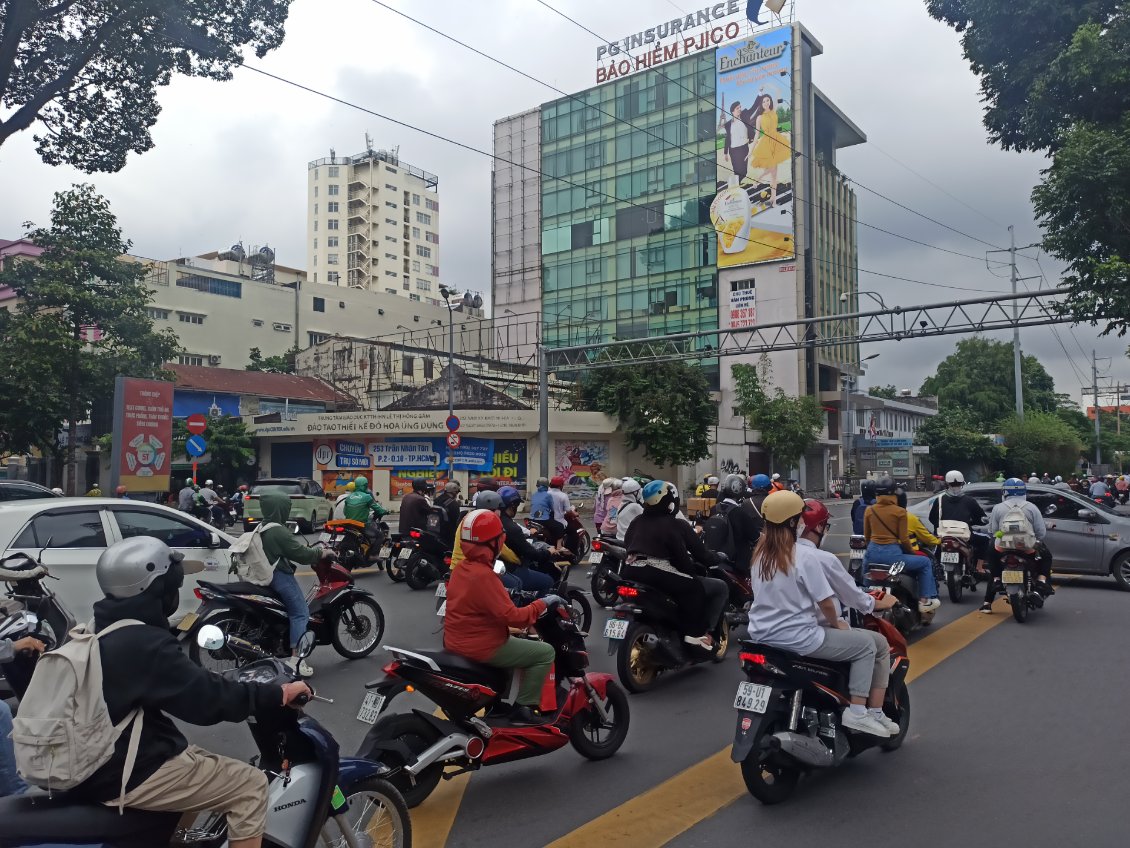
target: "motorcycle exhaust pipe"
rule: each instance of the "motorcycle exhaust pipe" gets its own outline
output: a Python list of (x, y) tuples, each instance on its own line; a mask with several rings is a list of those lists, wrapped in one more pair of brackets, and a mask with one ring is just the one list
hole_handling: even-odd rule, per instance
[(419, 776), (426, 768), (434, 763), (458, 758), (467, 755), (468, 746), (472, 740), (471, 736), (459, 733), (453, 733), (441, 739), (420, 754), (414, 762), (406, 766), (405, 770), (414, 777)]
[(820, 740), (809, 736), (787, 731), (774, 733), (768, 740), (771, 750), (780, 752), (792, 757), (802, 764), (820, 768), (825, 768), (834, 765), (835, 757), (834, 752)]

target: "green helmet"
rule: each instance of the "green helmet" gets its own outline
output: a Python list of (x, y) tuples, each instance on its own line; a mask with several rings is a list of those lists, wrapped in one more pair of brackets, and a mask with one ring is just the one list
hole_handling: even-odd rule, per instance
[(366, 478), (362, 476), (359, 476), (353, 481), (355, 485), (355, 490), (363, 493), (368, 491), (368, 482)]

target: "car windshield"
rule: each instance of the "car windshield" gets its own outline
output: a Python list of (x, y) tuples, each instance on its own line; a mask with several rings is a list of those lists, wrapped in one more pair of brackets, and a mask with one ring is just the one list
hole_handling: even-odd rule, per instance
[(302, 487), (300, 482), (292, 480), (266, 480), (257, 482), (253, 486), (250, 493), (253, 495), (260, 495), (266, 492), (275, 492), (290, 495), (298, 495), (302, 494)]

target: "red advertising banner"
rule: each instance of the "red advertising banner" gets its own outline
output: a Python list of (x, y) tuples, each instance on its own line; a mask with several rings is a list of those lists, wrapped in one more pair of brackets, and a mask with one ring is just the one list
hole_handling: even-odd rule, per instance
[(117, 483), (126, 487), (127, 493), (144, 492), (167, 492), (170, 486), (172, 431), (173, 383), (168, 382), (119, 377), (116, 386), (115, 399), (113, 467)]

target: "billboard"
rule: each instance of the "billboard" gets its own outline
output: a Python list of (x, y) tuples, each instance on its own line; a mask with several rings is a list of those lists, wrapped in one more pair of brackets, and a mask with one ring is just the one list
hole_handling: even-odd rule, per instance
[(794, 184), (792, 146), (793, 97), (792, 50), (793, 29), (788, 25), (716, 50), (716, 85), (719, 120), (717, 143), (717, 193), (710, 207), (711, 220), (718, 236), (717, 265), (723, 268), (794, 258)]
[(173, 384), (169, 382), (131, 378), (118, 375), (115, 385), (113, 437), (111, 464), (112, 486), (124, 485), (129, 493), (156, 492), (167, 492), (170, 487), (173, 405)]
[(608, 466), (609, 458), (609, 441), (555, 441), (555, 455), (554, 474), (563, 478), (565, 482), (565, 489), (574, 494), (592, 494), (605, 477), (604, 468)]

